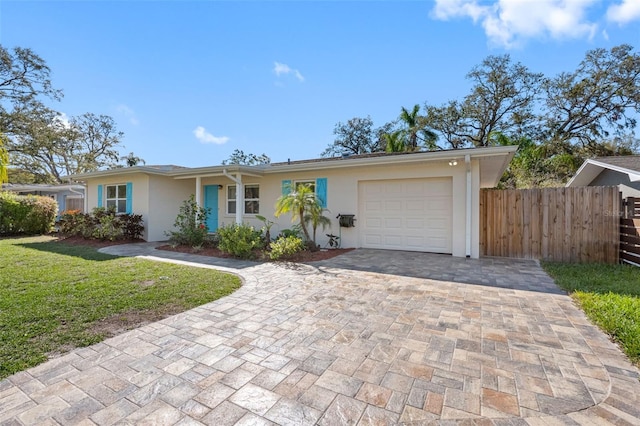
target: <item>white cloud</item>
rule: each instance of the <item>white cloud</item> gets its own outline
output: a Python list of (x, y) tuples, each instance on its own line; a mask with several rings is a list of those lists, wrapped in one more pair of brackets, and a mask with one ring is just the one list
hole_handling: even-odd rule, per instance
[(303, 76), (299, 71), (300, 70), (290, 68), (287, 64), (280, 63), (278, 62), (274, 62), (274, 66), (273, 70), (276, 76), (292, 74), (301, 82), (304, 82), (305, 78)]
[(139, 121), (133, 109), (128, 106), (124, 104), (120, 104), (116, 106), (116, 111), (120, 114), (126, 117), (132, 125), (138, 125)]
[(609, 6), (607, 13), (607, 18), (609, 21), (623, 25), (635, 20), (640, 20), (640, 0), (622, 0), (621, 3)]
[(525, 39), (539, 37), (550, 37), (556, 39), (570, 38), (593, 37), (597, 29), (597, 24), (589, 21), (586, 16), (587, 9), (599, 0), (497, 0), (488, 3), (482, 0), (437, 0), (431, 15), (436, 19), (445, 20), (468, 17), (476, 23), (480, 22), (490, 42), (508, 48), (520, 45)]
[(53, 119), (59, 122), (64, 128), (69, 129), (71, 126), (69, 118), (66, 114), (67, 113), (61, 112)]
[(202, 126), (197, 126), (193, 131), (193, 133), (198, 140), (203, 144), (213, 144), (220, 145), (224, 144), (229, 141), (230, 137), (222, 136), (218, 137), (206, 131), (206, 129)]

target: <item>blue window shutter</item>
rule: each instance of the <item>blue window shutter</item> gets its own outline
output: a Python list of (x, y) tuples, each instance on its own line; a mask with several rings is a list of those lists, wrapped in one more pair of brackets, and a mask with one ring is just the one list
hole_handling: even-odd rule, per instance
[(128, 214), (132, 214), (132, 191), (133, 193), (132, 186), (132, 182), (127, 182), (126, 185), (126, 213)]
[(98, 185), (97, 188), (97, 207), (103, 207), (103, 185)]
[(291, 180), (283, 180), (282, 183), (282, 195), (288, 195), (291, 191)]
[(316, 179), (316, 194), (321, 203), (321, 207), (326, 208), (327, 206), (327, 178), (320, 178)]

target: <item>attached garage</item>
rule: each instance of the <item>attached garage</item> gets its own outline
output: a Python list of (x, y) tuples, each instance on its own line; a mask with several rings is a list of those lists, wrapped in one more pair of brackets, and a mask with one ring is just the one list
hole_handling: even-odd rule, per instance
[[(290, 228), (298, 222), (289, 214), (275, 216), (274, 206), (289, 184), (310, 183), (326, 209), (324, 214), (330, 221), (330, 226), (317, 228), (316, 244), (327, 248), (330, 234), (337, 235), (342, 248), (362, 248), (441, 253), (462, 257), (478, 258), (480, 251), (480, 189), (495, 186), (515, 153), (517, 146), (502, 146), (426, 152), (388, 153), (374, 153), (256, 165), (221, 165), (190, 168), (171, 166), (142, 166), (98, 171), (72, 177), (85, 181), (87, 186), (87, 205), (90, 210), (104, 201), (104, 194), (97, 190), (102, 186), (133, 182), (133, 212), (145, 216), (146, 238), (150, 241), (160, 241), (166, 238), (166, 231), (171, 229), (181, 202), (192, 195), (201, 206), (213, 208), (208, 226), (212, 229), (232, 223), (247, 223), (259, 229), (264, 225), (258, 214), (273, 222), (271, 236)], [(355, 226), (340, 226), (339, 217), (355, 217)], [(218, 201), (212, 204), (209, 195)]]
[(358, 183), (359, 201), (359, 218), (360, 246), (366, 248), (404, 250), (443, 253), (452, 253), (452, 239), (453, 235), (452, 224), (452, 177), (442, 178), (399, 179), (364, 181)]

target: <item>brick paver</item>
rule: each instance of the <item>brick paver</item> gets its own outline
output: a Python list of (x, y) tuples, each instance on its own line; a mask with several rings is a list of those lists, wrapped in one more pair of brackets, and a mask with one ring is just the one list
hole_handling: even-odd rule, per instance
[(157, 260), (190, 263), (236, 273), (244, 279), (243, 287), (230, 296), (63, 356), (0, 381), (0, 424), (147, 424), (278, 425), (505, 424), (640, 424), (640, 387), (638, 372), (602, 332), (596, 329), (535, 262), (498, 259), (460, 259), (439, 255), (368, 250), (357, 250), (326, 261), (303, 265), (242, 262), (154, 250), (153, 243), (106, 248), (113, 254), (144, 256)]

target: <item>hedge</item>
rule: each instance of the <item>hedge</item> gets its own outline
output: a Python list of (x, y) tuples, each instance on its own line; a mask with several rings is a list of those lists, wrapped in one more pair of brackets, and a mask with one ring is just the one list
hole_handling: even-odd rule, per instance
[(17, 195), (9, 192), (0, 192), (0, 235), (33, 234), (45, 234), (51, 232), (54, 226), (58, 208), (57, 202), (49, 197), (28, 195), (26, 196)]

